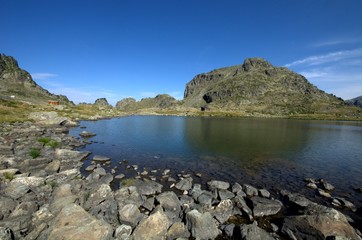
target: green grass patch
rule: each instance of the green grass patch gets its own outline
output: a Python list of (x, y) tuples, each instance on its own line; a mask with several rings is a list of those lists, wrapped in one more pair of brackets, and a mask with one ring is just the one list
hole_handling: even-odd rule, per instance
[(44, 146), (48, 146), (54, 149), (55, 148), (59, 146), (59, 142), (52, 139), (48, 137), (42, 137), (38, 139), (38, 142), (43, 143)]
[(8, 172), (4, 172), (3, 175), (5, 179), (10, 180), (10, 181), (14, 179), (14, 174)]
[(41, 149), (35, 148), (31, 148), (29, 154), (33, 159), (34, 159), (40, 156), (41, 151), (39, 150)]

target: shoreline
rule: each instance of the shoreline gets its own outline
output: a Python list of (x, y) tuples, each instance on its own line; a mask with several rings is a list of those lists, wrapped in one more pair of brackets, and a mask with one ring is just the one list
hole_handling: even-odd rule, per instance
[[(125, 179), (119, 189), (112, 190), (110, 186), (115, 177), (112, 173), (105, 171), (100, 161), (86, 178), (81, 175), (80, 169), (89, 153), (73, 150), (86, 143), (68, 135), (69, 128), (61, 126), (43, 127), (29, 122), (13, 124), (1, 124), (0, 138), (1, 144), (0, 153), (1, 189), (0, 234), (9, 234), (17, 239), (44, 239), (62, 237), (66, 239), (90, 237), (94, 239), (190, 239), (196, 238), (205, 239), (209, 238), (226, 239), (237, 237), (253, 238), (258, 236), (268, 239), (288, 239), (294, 237), (301, 237), (305, 232), (298, 230), (300, 226), (307, 232), (314, 229), (309, 233), (311, 238), (319, 236), (343, 236), (356, 239), (360, 238), (360, 230), (353, 229), (347, 217), (335, 209), (317, 204), (298, 194), (282, 191), (277, 195), (271, 195), (267, 189), (258, 189), (246, 183), (229, 183), (216, 179), (207, 183), (208, 189), (193, 181), (195, 176), (186, 173), (175, 180), (172, 192), (156, 180), (136, 179)], [(328, 221), (333, 216), (332, 227), (310, 225), (308, 220)], [(346, 208), (349, 202), (339, 201)], [(165, 176), (170, 173), (165, 170), (161, 173)], [(340, 232), (334, 230), (338, 227), (344, 230)]]

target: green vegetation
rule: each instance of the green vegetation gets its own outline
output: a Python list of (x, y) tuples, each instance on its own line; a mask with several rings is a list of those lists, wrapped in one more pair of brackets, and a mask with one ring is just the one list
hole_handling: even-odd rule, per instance
[(41, 137), (43, 138), (39, 138), (38, 141), (38, 142), (43, 143), (44, 146), (48, 146), (54, 149), (55, 148), (59, 146), (59, 142), (56, 141), (48, 137)]
[(8, 172), (4, 172), (3, 175), (5, 179), (10, 180), (10, 181), (14, 179), (14, 174)]
[(34, 159), (40, 156), (41, 152), (40, 149), (36, 148), (31, 148), (29, 154), (33, 159)]

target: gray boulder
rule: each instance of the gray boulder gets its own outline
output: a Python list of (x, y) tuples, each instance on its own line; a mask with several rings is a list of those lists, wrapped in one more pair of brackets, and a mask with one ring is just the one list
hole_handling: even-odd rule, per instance
[(116, 239), (119, 240), (129, 240), (130, 238), (130, 236), (132, 232), (132, 227), (128, 225), (123, 224), (121, 225), (120, 226), (116, 228), (115, 233), (115, 235), (114, 233)]
[(132, 236), (134, 240), (142, 240), (146, 239), (153, 240), (161, 240), (166, 239), (167, 235), (167, 231), (169, 227), (171, 224), (168, 219), (167, 215), (161, 210), (157, 211), (141, 221), (135, 229)]
[(158, 203), (162, 206), (165, 211), (169, 211), (178, 212), (181, 210), (181, 204), (177, 196), (174, 192), (170, 191), (166, 192), (164, 192), (156, 196), (156, 199)]
[(256, 188), (252, 186), (247, 184), (243, 184), (243, 190), (246, 194), (248, 196), (257, 196), (258, 194), (258, 189), (256, 189)]
[(248, 206), (246, 203), (245, 199), (244, 198), (240, 196), (236, 196), (234, 199), (234, 201), (237, 207), (245, 213), (246, 213), (249, 219), (249, 220), (253, 220), (253, 216), (252, 211)]
[(188, 230), (191, 232), (192, 237), (202, 239), (214, 239), (221, 233), (218, 229), (217, 225), (209, 212), (201, 213), (198, 210), (194, 209), (186, 214), (186, 221)]
[(100, 240), (105, 240), (112, 239), (113, 231), (112, 227), (109, 224), (102, 220), (97, 219), (88, 213), (82, 208), (75, 204), (70, 204), (65, 207), (62, 210), (50, 225), (48, 239), (77, 239)]
[(176, 188), (180, 190), (185, 191), (185, 190), (187, 191), (191, 189), (192, 187), (192, 182), (194, 180), (190, 177), (186, 178), (185, 178), (181, 180), (177, 183), (176, 182), (175, 188)]
[(161, 193), (162, 191), (163, 185), (160, 184), (154, 181), (145, 179), (142, 181), (138, 181), (136, 185), (137, 188), (139, 193), (142, 195), (154, 195), (157, 193)]
[(123, 206), (120, 205), (119, 208), (119, 219), (122, 224), (130, 225), (131, 227), (135, 227), (142, 218), (143, 216), (139, 210), (136, 204), (128, 204)]
[(208, 187), (212, 190), (216, 189), (220, 189), (227, 190), (230, 186), (231, 185), (227, 182), (221, 181), (213, 180), (208, 182), (207, 183)]
[(167, 239), (170, 240), (182, 238), (188, 239), (190, 236), (190, 234), (185, 225), (181, 222), (176, 222), (168, 229), (167, 234)]
[(349, 224), (347, 219), (345, 215), (335, 209), (326, 207), (315, 203), (310, 203), (304, 210), (302, 215), (292, 216), (288, 216), (284, 218), (283, 226), (281, 231), (291, 239), (328, 239), (326, 238), (335, 239), (361, 239), (356, 233), (353, 227)]
[(276, 214), (280, 211), (282, 207), (282, 203), (280, 201), (267, 199), (266, 198), (256, 197), (252, 197), (251, 199), (253, 206), (253, 213), (254, 217), (261, 217), (268, 216)]
[(269, 234), (269, 233), (264, 230), (253, 224), (248, 224), (250, 225), (242, 225), (240, 228), (241, 235), (242, 239), (247, 240), (272, 240), (276, 239)]
[(229, 199), (225, 199), (227, 200), (222, 200), (215, 208), (212, 212), (212, 215), (218, 220), (220, 224), (222, 224), (228, 220), (233, 214), (233, 202)]

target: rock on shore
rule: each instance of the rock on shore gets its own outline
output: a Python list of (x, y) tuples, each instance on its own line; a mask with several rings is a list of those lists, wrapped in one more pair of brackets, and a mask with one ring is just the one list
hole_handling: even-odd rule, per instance
[[(59, 126), (41, 127), (29, 122), (18, 124), (0, 124), (0, 239), (183, 239), (213, 239), (217, 238), (228, 239), (333, 239), (361, 239), (357, 232), (350, 224), (347, 217), (335, 209), (317, 204), (298, 194), (282, 191), (279, 196), (273, 196), (265, 189), (260, 189), (247, 184), (231, 183), (215, 180), (209, 181), (205, 190), (200, 184), (194, 183), (191, 175), (183, 174), (176, 181), (174, 191), (164, 190), (164, 186), (157, 181), (151, 180), (147, 174), (141, 175), (141, 179), (133, 179), (120, 185), (119, 189), (111, 190), (110, 183), (114, 180), (114, 176), (98, 164), (93, 166), (87, 179), (80, 175), (81, 161), (91, 153), (74, 150), (74, 147), (86, 144), (81, 140), (70, 137), (62, 131), (57, 130)], [(46, 146), (43, 139), (51, 139), (58, 142), (54, 147)], [(353, 204), (342, 198), (335, 198), (335, 202), (347, 206)], [(106, 157), (98, 156), (100, 163)]]

